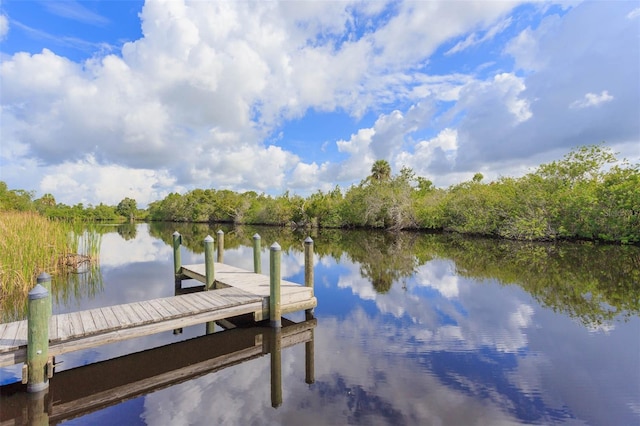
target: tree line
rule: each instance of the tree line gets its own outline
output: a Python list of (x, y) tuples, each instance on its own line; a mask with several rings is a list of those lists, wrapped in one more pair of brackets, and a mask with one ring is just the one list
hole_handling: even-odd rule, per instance
[(57, 203), (54, 196), (48, 192), (40, 198), (35, 199), (33, 191), (20, 190), (9, 190), (6, 182), (0, 181), (0, 211), (12, 211), (37, 212), (51, 219), (93, 221), (120, 221), (146, 218), (146, 210), (137, 208), (137, 203), (133, 198), (125, 197), (118, 205), (112, 206), (101, 203), (96, 206), (89, 205), (85, 207), (82, 202), (72, 206), (61, 203)]
[[(240, 193), (228, 190), (196, 189), (183, 194), (172, 193), (163, 199), (150, 203), (146, 211), (136, 210), (134, 200), (126, 199), (115, 207), (101, 205), (83, 210), (83, 217), (98, 220), (112, 220), (106, 217), (109, 211), (121, 217), (160, 221), (318, 227), (323, 228), (367, 228), (371, 229), (449, 231), (509, 239), (548, 241), (563, 239), (583, 239), (640, 244), (640, 165), (618, 160), (610, 149), (601, 144), (581, 147), (570, 152), (561, 160), (550, 162), (519, 178), (503, 177), (485, 184), (481, 173), (476, 173), (471, 180), (445, 188), (437, 188), (427, 179), (417, 175), (408, 167), (393, 175), (387, 160), (378, 160), (373, 164), (370, 175), (357, 184), (343, 190), (338, 187), (325, 192), (320, 190), (306, 197), (287, 192), (276, 197), (251, 191)], [(56, 205), (43, 211), (51, 217), (65, 216), (56, 212), (61, 208)], [(38, 209), (42, 209), (43, 198), (32, 202)], [(4, 205), (3, 189), (0, 185), (0, 205)], [(18, 198), (26, 196), (24, 191), (13, 191)]]
[(387, 160), (375, 161), (369, 177), (343, 191), (338, 187), (326, 192), (318, 191), (305, 198), (288, 192), (276, 197), (251, 192), (237, 193), (229, 190), (197, 189), (183, 195), (174, 193), (148, 206), (149, 219), (159, 221), (192, 222), (307, 226), (327, 228), (373, 228), (393, 230), (413, 229), (418, 230), (449, 231), (518, 240), (584, 239), (628, 243), (640, 243), (640, 165), (618, 160), (608, 147), (601, 145), (579, 147), (569, 153), (561, 160), (541, 165), (534, 171), (519, 178), (503, 177), (485, 184), (481, 173), (476, 173), (471, 180), (443, 189), (434, 187), (431, 181), (417, 175), (408, 167), (393, 176)]

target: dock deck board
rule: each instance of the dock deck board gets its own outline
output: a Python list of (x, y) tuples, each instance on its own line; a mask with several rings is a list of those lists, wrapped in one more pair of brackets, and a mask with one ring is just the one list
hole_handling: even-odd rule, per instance
[[(131, 338), (246, 314), (253, 314), (257, 320), (268, 318), (270, 283), (270, 277), (220, 263), (215, 263), (216, 290), (207, 291), (104, 307), (52, 316), (49, 325), (49, 355), (54, 356), (64, 353)], [(27, 320), (0, 324), (0, 367), (24, 362), (26, 358), (27, 330)], [(311, 288), (281, 279), (281, 309), (283, 313), (313, 308), (318, 304)], [(205, 283), (205, 264), (182, 266), (182, 275)]]

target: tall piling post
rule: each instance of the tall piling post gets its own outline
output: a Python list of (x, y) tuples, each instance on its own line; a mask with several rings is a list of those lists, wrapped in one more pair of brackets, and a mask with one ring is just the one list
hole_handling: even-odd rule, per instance
[[(311, 288), (313, 293), (314, 283), (314, 262), (313, 258), (314, 254), (314, 243), (312, 237), (307, 237), (304, 241), (304, 254), (305, 276), (304, 275), (305, 282), (305, 286)], [(310, 319), (313, 318), (313, 309), (306, 309), (305, 312), (306, 319)]]
[[(209, 235), (204, 239), (205, 261), (205, 290), (211, 290), (215, 289), (215, 282), (214, 259), (214, 238)], [(214, 333), (215, 329), (215, 321), (210, 321), (206, 323), (206, 334), (210, 334)]]
[(281, 328), (281, 308), (280, 304), (281, 264), (281, 247), (276, 241), (270, 248), (270, 299), (269, 303), (270, 323), (271, 327), (276, 328)]
[(217, 233), (217, 262), (219, 263), (223, 263), (224, 257), (224, 233), (222, 230), (218, 230)]
[(51, 302), (49, 305), (49, 311), (47, 315), (50, 317), (52, 314), (52, 306), (53, 302), (52, 291), (52, 285), (51, 276), (45, 272), (42, 272), (37, 278), (36, 283), (42, 285), (48, 292), (50, 296), (49, 298)]
[(43, 391), (48, 388), (49, 384), (48, 380), (49, 376), (48, 350), (49, 340), (49, 325), (51, 313), (51, 307), (50, 292), (43, 286), (38, 284), (28, 293), (28, 317), (27, 354), (27, 391), (31, 393)]
[(215, 288), (214, 258), (213, 256), (214, 250), (214, 238), (209, 235), (204, 239), (205, 261), (205, 290), (211, 290)]
[(181, 288), (181, 284), (182, 276), (181, 270), (182, 266), (181, 261), (181, 253), (180, 248), (182, 241), (182, 237), (177, 231), (172, 234), (173, 240), (173, 249), (174, 269), (175, 289), (178, 290)]
[(260, 274), (261, 272), (261, 236), (257, 233), (253, 235), (253, 249), (254, 271), (255, 273)]

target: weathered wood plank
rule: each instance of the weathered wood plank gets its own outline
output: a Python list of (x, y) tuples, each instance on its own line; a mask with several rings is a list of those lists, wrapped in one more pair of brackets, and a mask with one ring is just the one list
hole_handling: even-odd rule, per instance
[(220, 306), (221, 305), (230, 305), (235, 304), (235, 302), (224, 296), (219, 292), (222, 290), (213, 290), (211, 291), (205, 291), (200, 294), (201, 298), (205, 299), (209, 301), (213, 304)]
[(69, 314), (58, 314), (57, 317), (57, 333), (60, 339), (63, 340), (67, 338), (71, 335), (71, 324), (69, 318)]
[(101, 311), (107, 324), (108, 324), (108, 329), (113, 330), (121, 328), (121, 325), (119, 320), (113, 310), (112, 307), (104, 307), (99, 309), (101, 310)]
[(58, 334), (57, 323), (58, 318), (55, 314), (50, 318), (49, 323), (49, 341), (55, 341), (59, 340)]
[(28, 322), (25, 320), (19, 322), (19, 325), (18, 329), (14, 343), (15, 346), (25, 345), (27, 342), (28, 336)]
[(84, 334), (84, 329), (80, 312), (74, 312), (67, 314), (69, 315), (70, 329), (70, 336), (79, 337)]
[(120, 326), (120, 328), (124, 328), (130, 325), (131, 324), (131, 320), (130, 319), (127, 315), (123, 308), (123, 305), (115, 305), (110, 307), (114, 315), (114, 317), (118, 322)]
[(172, 299), (172, 303), (176, 309), (183, 311), (183, 310), (189, 313), (192, 313), (194, 308), (191, 304), (189, 304), (182, 300), (182, 296), (178, 296)]
[(95, 333), (98, 329), (94, 321), (93, 317), (89, 311), (80, 311), (79, 314), (82, 322), (84, 334), (91, 334)]
[(164, 319), (165, 317), (158, 312), (152, 305), (152, 301), (148, 301), (148, 302), (141, 303), (140, 306), (145, 310), (146, 314), (152, 318), (154, 322), (158, 322)]
[(190, 311), (182, 305), (175, 302), (178, 299), (175, 297), (169, 299), (157, 300), (171, 315), (176, 317), (190, 314)]
[(97, 329), (100, 330), (109, 330), (110, 328), (102, 312), (102, 310), (98, 309), (92, 309), (90, 312), (91, 316), (92, 316)]
[(192, 293), (194, 294), (182, 295), (183, 299), (182, 300), (189, 303), (195, 307), (196, 312), (200, 312), (205, 311), (210, 307), (201, 302), (200, 297), (200, 293)]
[(153, 322), (153, 317), (147, 313), (147, 311), (143, 308), (139, 302), (135, 302), (135, 303), (128, 304), (131, 308), (141, 320), (142, 324), (147, 324)]
[(6, 347), (6, 350), (0, 349), (3, 352), (12, 348), (16, 346), (14, 345), (20, 323), (21, 322), (12, 322), (6, 324), (3, 333), (0, 337), (0, 341), (2, 344), (3, 348)]
[(186, 312), (181, 309), (180, 305), (177, 305), (174, 303), (175, 297), (171, 297), (173, 298), (169, 298), (161, 299), (157, 300), (164, 308), (167, 312), (168, 311), (172, 318), (182, 316), (191, 312), (186, 311)]

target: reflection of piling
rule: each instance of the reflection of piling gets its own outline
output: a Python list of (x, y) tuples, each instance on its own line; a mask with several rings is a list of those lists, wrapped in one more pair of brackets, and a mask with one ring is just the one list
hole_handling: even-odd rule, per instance
[(32, 426), (44, 426), (49, 425), (49, 413), (51, 409), (50, 404), (50, 398), (48, 398), (48, 388), (40, 391), (30, 394), (28, 398), (27, 413), (28, 424)]
[(259, 274), (261, 271), (261, 239), (260, 235), (256, 233), (253, 237), (253, 250), (254, 268), (254, 272)]
[(218, 230), (217, 233), (217, 262), (220, 263), (225, 263), (223, 262), (224, 256), (224, 233), (222, 230)]
[[(305, 275), (305, 286), (313, 289), (314, 285), (314, 272), (313, 251), (314, 243), (312, 237), (307, 237), (304, 242), (304, 253)], [(304, 311), (308, 315), (313, 315), (313, 309), (309, 309)]]
[[(315, 381), (315, 348), (314, 344), (315, 336), (315, 329), (311, 327), (310, 331), (311, 335), (311, 339), (305, 343), (305, 382), (308, 384), (313, 384)], [(309, 310), (305, 312), (305, 320), (309, 321), (314, 318), (312, 314), (308, 312)]]
[(269, 306), (270, 318), (270, 323), (271, 327), (280, 328), (281, 326), (280, 284), (281, 278), (281, 246), (276, 242), (270, 248), (270, 302)]
[(52, 367), (49, 362), (48, 355), (49, 325), (51, 314), (51, 301), (49, 291), (42, 284), (37, 284), (34, 288), (28, 295), (28, 321), (26, 377), (27, 388), (28, 392), (39, 392), (48, 388), (49, 369)]
[(174, 271), (175, 287), (177, 291), (181, 286), (182, 271), (180, 246), (182, 241), (181, 235), (177, 231), (172, 234), (173, 238), (173, 249), (174, 267)]
[(205, 261), (205, 290), (211, 290), (215, 288), (215, 280), (214, 261), (213, 257), (214, 247), (214, 238), (209, 235), (204, 239)]
[(274, 328), (271, 333), (271, 337), (270, 341), (271, 345), (270, 352), (271, 376), (271, 399), (272, 407), (276, 408), (282, 405), (283, 400), (282, 391), (282, 337), (281, 328)]

